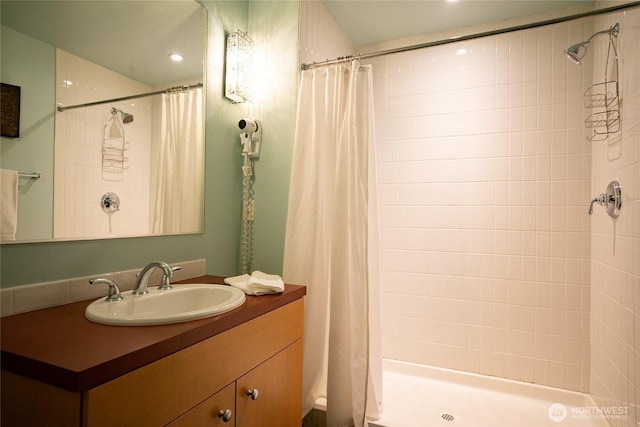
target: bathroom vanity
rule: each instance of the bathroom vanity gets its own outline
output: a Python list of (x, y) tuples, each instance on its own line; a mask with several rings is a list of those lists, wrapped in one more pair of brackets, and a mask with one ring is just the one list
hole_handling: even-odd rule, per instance
[[(169, 325), (151, 326), (109, 326), (93, 323), (85, 319), (84, 310), (90, 300), (7, 317), (1, 320), (2, 359), (1, 426), (191, 426), (301, 426), (303, 308), (304, 286), (286, 285), (284, 293), (255, 297), (249, 296), (243, 305), (231, 311), (214, 317)], [(205, 276), (188, 280), (181, 283), (222, 283), (222, 277)]]

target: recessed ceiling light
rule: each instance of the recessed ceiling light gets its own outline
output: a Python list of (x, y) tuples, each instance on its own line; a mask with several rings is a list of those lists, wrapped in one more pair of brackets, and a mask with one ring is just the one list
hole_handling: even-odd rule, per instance
[(182, 55), (178, 53), (171, 53), (169, 56), (171, 60), (175, 61), (176, 62), (180, 62), (184, 59)]

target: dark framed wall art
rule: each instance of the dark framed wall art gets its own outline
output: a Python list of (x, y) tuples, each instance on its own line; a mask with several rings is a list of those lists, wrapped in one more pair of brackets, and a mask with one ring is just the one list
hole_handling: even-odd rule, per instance
[(20, 122), (20, 101), (21, 89), (20, 87), (3, 83), (0, 83), (0, 135), (4, 137), (19, 138)]

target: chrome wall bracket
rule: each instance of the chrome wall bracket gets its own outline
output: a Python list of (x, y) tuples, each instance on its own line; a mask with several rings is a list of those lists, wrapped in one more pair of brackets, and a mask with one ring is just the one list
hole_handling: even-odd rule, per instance
[(598, 203), (599, 205), (604, 206), (608, 215), (613, 218), (617, 218), (622, 205), (621, 188), (618, 181), (614, 180), (608, 184), (606, 192), (596, 197), (591, 201), (589, 209), (589, 215), (593, 215), (593, 207), (594, 203)]

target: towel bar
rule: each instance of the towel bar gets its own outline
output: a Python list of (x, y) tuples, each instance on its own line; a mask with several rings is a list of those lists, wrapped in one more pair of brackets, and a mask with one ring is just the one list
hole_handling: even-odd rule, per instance
[(42, 176), (40, 173), (36, 172), (28, 173), (22, 172), (18, 172), (18, 176), (32, 179), (38, 179), (42, 177)]

